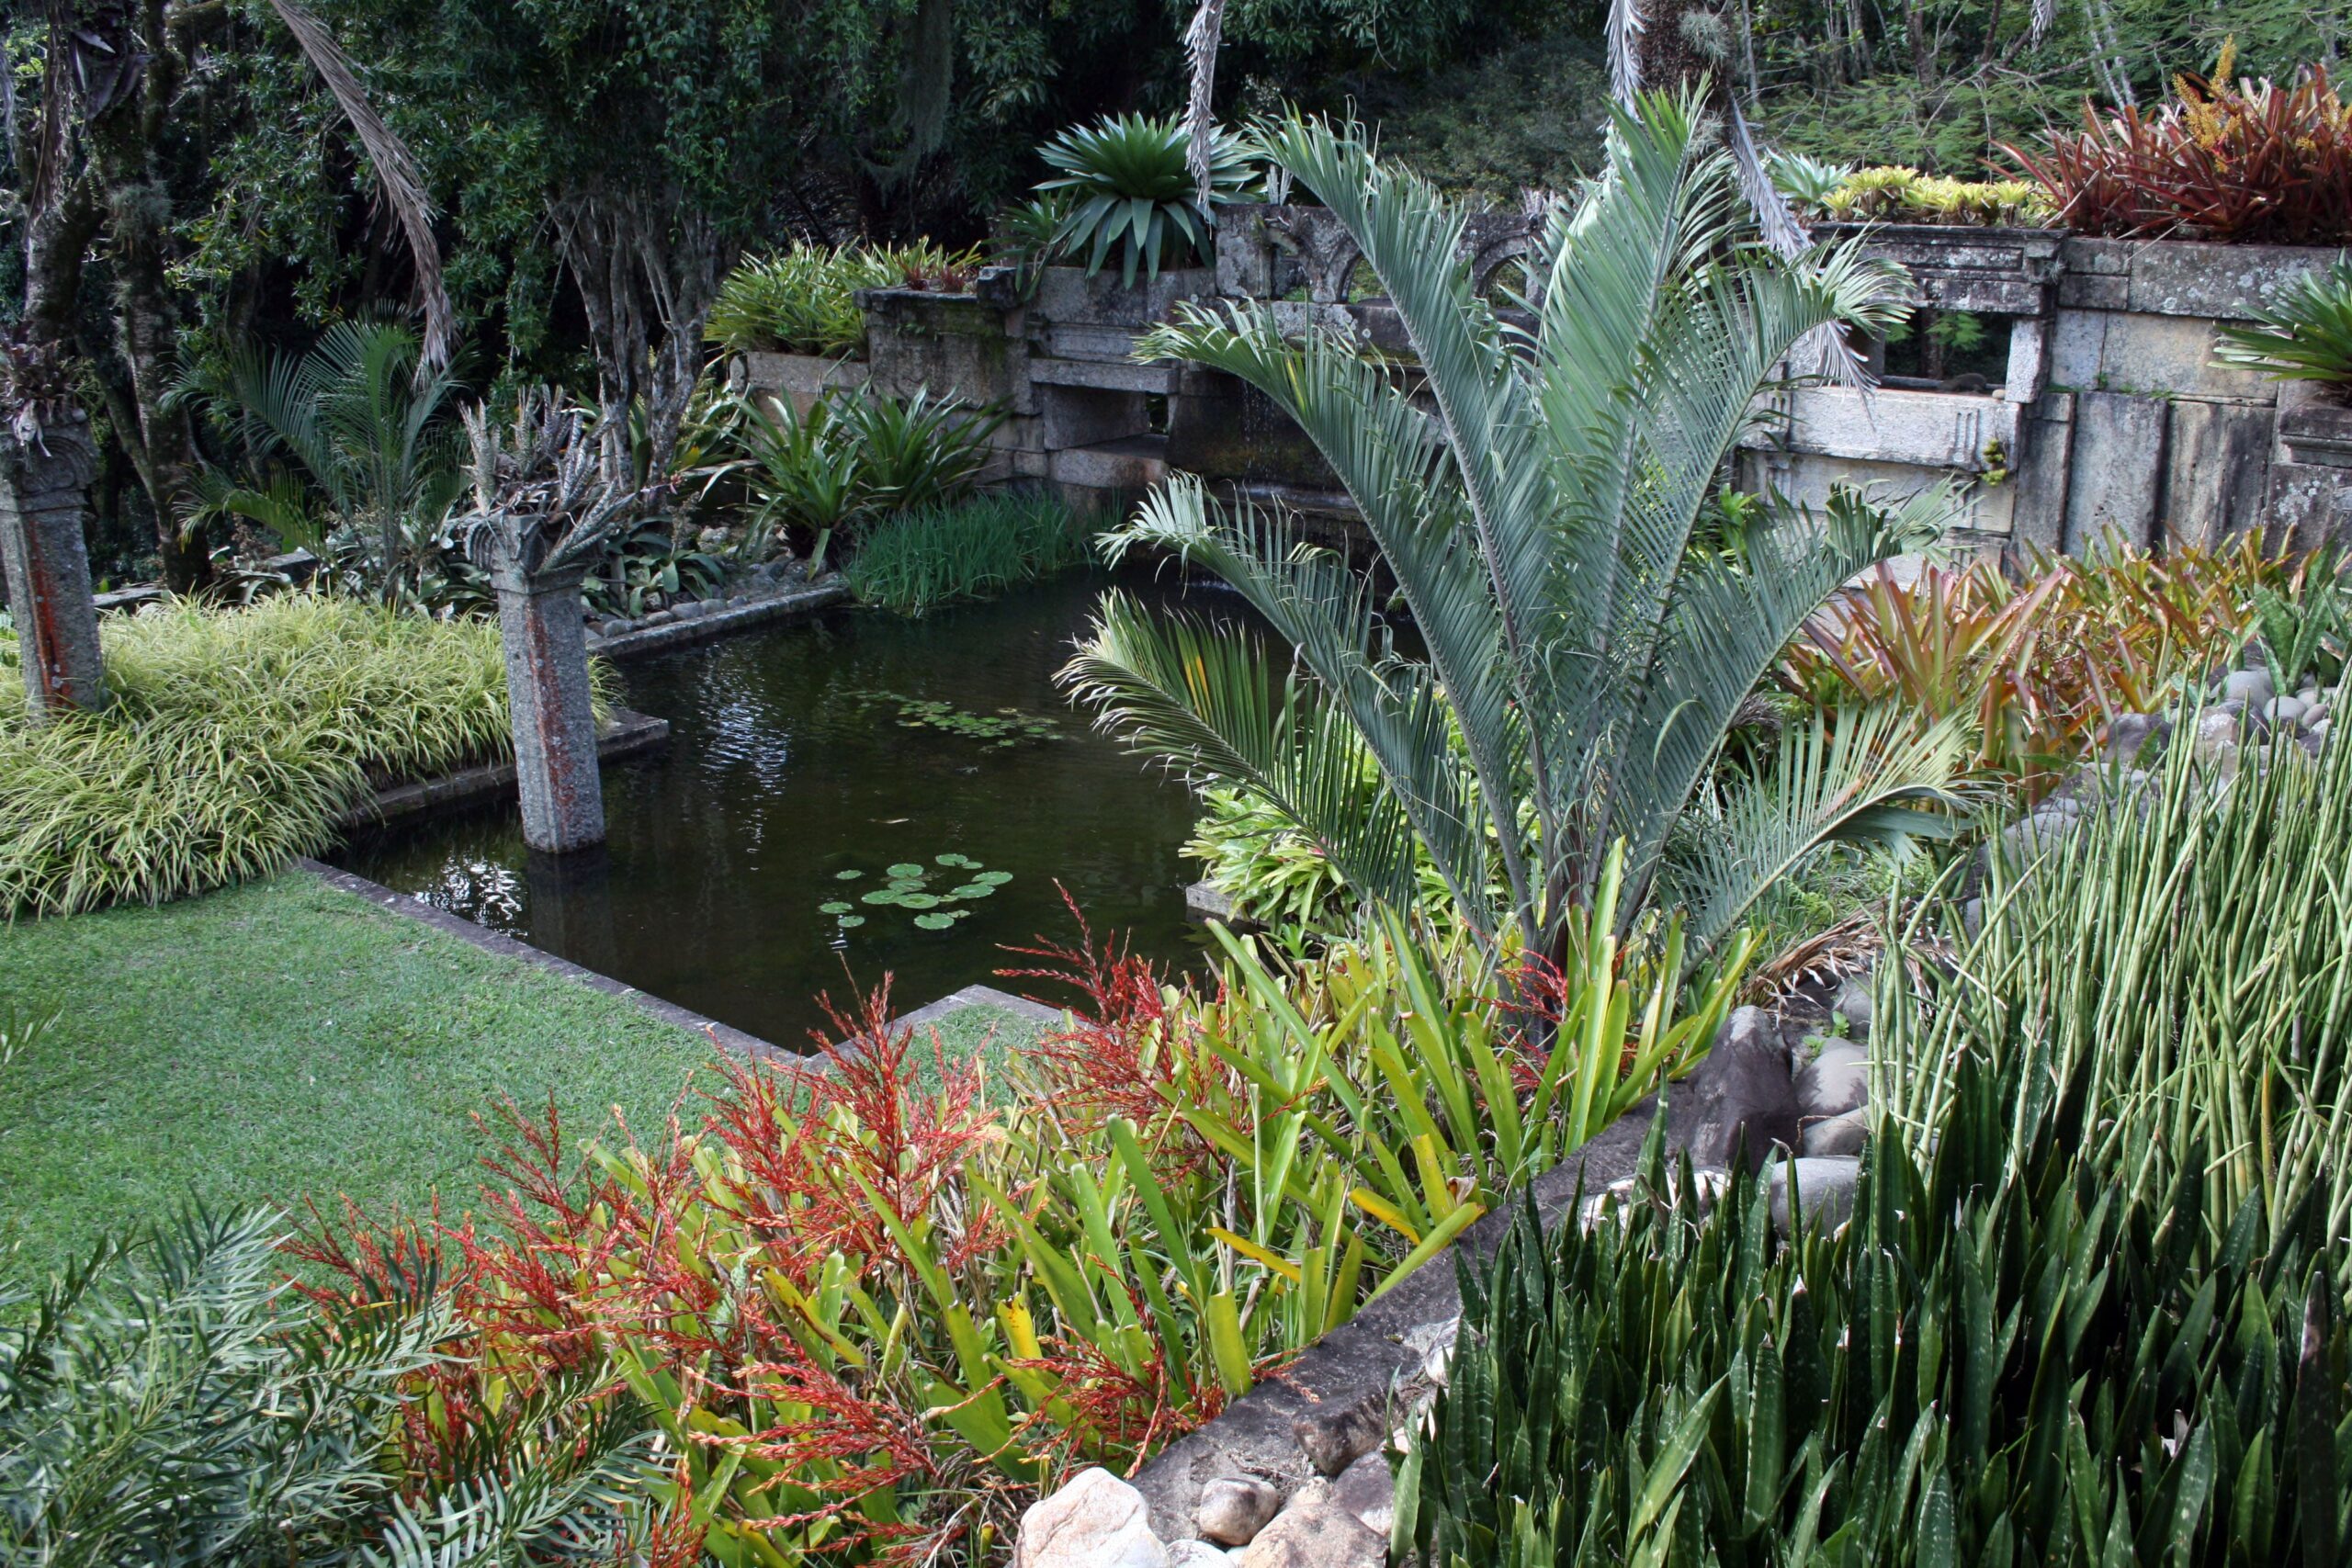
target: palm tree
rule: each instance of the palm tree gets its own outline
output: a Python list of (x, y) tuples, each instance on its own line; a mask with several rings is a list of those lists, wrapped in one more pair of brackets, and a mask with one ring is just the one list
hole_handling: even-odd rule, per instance
[[(1408, 171), (1379, 162), (1359, 133), (1295, 118), (1265, 133), (1271, 156), (1344, 221), (1393, 302), (1419, 360), (1418, 378), (1324, 331), (1289, 339), (1263, 304), (1188, 307), (1138, 352), (1195, 361), (1248, 380), (1304, 427), (1347, 487), (1427, 652), (1408, 657), (1388, 636), (1374, 576), (1299, 538), (1282, 517), (1212, 503), (1198, 481), (1180, 478), (1150, 497), (1115, 541), (1169, 547), (1222, 575), (1295, 651), (1285, 679), (1250, 638), (1109, 595), (1065, 676), (1136, 747), (1257, 793), (1292, 819), (1360, 893), (1401, 906), (1413, 897), (1414, 840), (1424, 846), (1465, 919), (1490, 944), (1513, 925), (1540, 951), (1554, 952), (1620, 852), (1627, 877), (1617, 934), (1627, 936), (1667, 865), (1668, 836), (1715, 767), (1736, 712), (1807, 615), (1849, 577), (1939, 534), (1952, 507), (1937, 492), (1884, 510), (1849, 494), (1817, 513), (1772, 502), (1735, 550), (1694, 547), (1756, 398), (1806, 333), (1837, 323), (1882, 333), (1901, 312), (1899, 276), (1846, 246), (1782, 258), (1755, 241), (1729, 158), (1703, 140), (1693, 98), (1653, 96), (1616, 116), (1604, 173), (1552, 218), (1529, 260), (1531, 329), (1508, 327), (1474, 291), (1459, 249), (1466, 214)], [(1704, 944), (1733, 928), (1773, 881), (1833, 837), (1933, 829), (1960, 754), (1958, 737), (1873, 718), (1782, 749), (1784, 773), (1757, 780), (1711, 817), (1732, 841), (1697, 858), (1710, 883), (1694, 901), (1693, 934)], [(1385, 786), (1367, 809), (1357, 778), (1367, 753)]]
[(288, 547), (317, 547), (335, 533), (369, 556), (369, 574), (389, 590), (409, 556), (432, 546), (447, 513), (465, 489), (460, 453), (448, 413), (458, 383), (447, 368), (423, 368), (417, 333), (396, 322), (343, 321), (329, 326), (311, 352), (298, 358), (239, 344), (218, 367), (190, 375), (182, 390), (207, 402), (242, 446), (256, 472), (246, 484), (212, 471), (198, 483), (198, 513), (241, 517), (274, 530)]

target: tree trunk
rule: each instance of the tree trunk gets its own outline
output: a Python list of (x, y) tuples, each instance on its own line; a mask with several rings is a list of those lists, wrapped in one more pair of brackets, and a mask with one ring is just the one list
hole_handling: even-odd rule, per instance
[(95, 710), (105, 704), (103, 671), (84, 527), (94, 462), (86, 416), (69, 407), (51, 420), (26, 429), (30, 440), (0, 432), (0, 566), (5, 568), (31, 719), (38, 725), (64, 709)]

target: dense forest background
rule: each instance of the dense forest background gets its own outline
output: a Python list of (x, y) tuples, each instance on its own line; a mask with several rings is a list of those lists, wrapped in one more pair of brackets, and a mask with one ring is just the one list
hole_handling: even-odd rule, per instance
[[(1187, 0), (321, 0), (314, 13), (348, 56), (361, 87), (411, 151), (431, 204), (467, 381), (593, 381), (616, 351), (660, 341), (663, 321), (688, 319), (727, 258), (795, 239), (977, 239), (1039, 178), (1038, 144), (1054, 131), (1113, 110), (1181, 108)], [(78, 288), (84, 402), (99, 419), (101, 571), (130, 571), (173, 493), (157, 344), (184, 378), (242, 342), (300, 347), (333, 319), (413, 310), (420, 290), (411, 250), (345, 117), (271, 0), (17, 0), (6, 36), (9, 162), (0, 321), (20, 302), (28, 154), (52, 39), (85, 39), (77, 70), (116, 73), (146, 107), (88, 150), (93, 251)], [(2240, 74), (2278, 74), (2335, 58), (2352, 0), (1680, 0), (1657, 15), (1750, 106), (1775, 144), (1838, 160), (1979, 174), (1998, 146), (2080, 116), (2084, 102), (2160, 99), (2173, 72), (2209, 69), (2228, 39)], [(1291, 102), (1376, 121), (1385, 146), (1448, 186), (1498, 203), (1573, 180), (1593, 158), (1605, 96), (1601, 5), (1509, 0), (1230, 0), (1217, 78), (1220, 108), (1232, 118)]]

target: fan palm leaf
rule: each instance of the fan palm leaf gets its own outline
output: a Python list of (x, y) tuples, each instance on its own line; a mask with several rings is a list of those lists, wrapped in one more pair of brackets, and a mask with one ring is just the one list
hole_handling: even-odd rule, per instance
[[(1325, 329), (1290, 337), (1262, 305), (1186, 306), (1139, 347), (1147, 357), (1190, 360), (1245, 379), (1298, 423), (1350, 492), (1421, 648), (1414, 658), (1396, 652), (1372, 577), (1250, 509), (1216, 504), (1198, 483), (1179, 478), (1149, 500), (1118, 537), (1176, 550), (1227, 580), (1295, 652), (1289, 678), (1234, 640), (1219, 649), (1221, 686), (1289, 691), (1304, 671), (1326, 721), (1343, 716), (1379, 773), (1396, 812), (1464, 900), (1464, 916), (1490, 942), (1513, 923), (1547, 951), (1565, 939), (1572, 911), (1590, 907), (1614, 846), (1624, 853), (1619, 934), (1638, 921), (1672, 829), (1713, 767), (1739, 704), (1821, 600), (1858, 571), (1930, 540), (1952, 517), (1951, 498), (1935, 491), (1887, 508), (1842, 492), (1818, 513), (1768, 501), (1763, 523), (1734, 556), (1696, 549), (1696, 532), (1759, 401), (1808, 336), (1849, 326), (1880, 331), (1902, 307), (1902, 277), (1848, 245), (1784, 256), (1758, 241), (1731, 159), (1702, 132), (1696, 98), (1654, 96), (1613, 118), (1606, 169), (1549, 219), (1529, 259), (1529, 327), (1508, 325), (1475, 290), (1461, 250), (1468, 216), (1413, 174), (1379, 160), (1358, 133), (1297, 117), (1262, 134), (1269, 156), (1331, 205), (1376, 275), (1419, 363), (1380, 363)], [(1276, 753), (1313, 708), (1299, 696), (1283, 720), (1157, 676), (1218, 638), (1195, 627), (1174, 642), (1125, 605), (1080, 654), (1081, 685), (1106, 700), (1106, 721), (1141, 744), (1266, 794), (1367, 893), (1386, 897), (1410, 859), (1374, 858), (1363, 808), (1284, 783)], [(1928, 785), (1949, 748), (1916, 750), (1859, 729), (1852, 744), (1804, 753), (1848, 784), (1781, 790), (1783, 817), (1739, 816), (1759, 837), (1724, 866), (1779, 875), (1829, 835), (1888, 830), (1896, 818), (1871, 807), (1877, 767), (1904, 801)], [(1710, 907), (1735, 919), (1754, 902), (1728, 883)], [(1491, 832), (1509, 906), (1488, 905)]]

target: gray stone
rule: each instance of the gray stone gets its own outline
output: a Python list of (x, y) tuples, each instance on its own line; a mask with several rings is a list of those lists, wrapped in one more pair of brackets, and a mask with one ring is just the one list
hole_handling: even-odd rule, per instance
[(1338, 1505), (1361, 1521), (1367, 1528), (1385, 1537), (1390, 1533), (1394, 1514), (1395, 1481), (1385, 1454), (1374, 1451), (1357, 1460), (1333, 1483), (1333, 1496)]
[(1255, 1539), (1281, 1507), (1281, 1495), (1272, 1483), (1255, 1477), (1227, 1476), (1213, 1480), (1204, 1487), (1195, 1512), (1195, 1525), (1201, 1538), (1227, 1547), (1246, 1545)]
[(1013, 1555), (1013, 1568), (1170, 1568), (1170, 1553), (1149, 1527), (1142, 1494), (1099, 1466), (1082, 1472), (1061, 1489), (1032, 1505), (1022, 1516)]
[(1802, 1154), (1808, 1158), (1858, 1156), (1868, 1141), (1870, 1113), (1866, 1104), (1840, 1115), (1811, 1122), (1804, 1128)]
[(1192, 1540), (1173, 1543), (1166, 1548), (1170, 1568), (1227, 1568), (1234, 1559), (1227, 1551), (1204, 1540)]
[(2004, 829), (1998, 837), (2009, 864), (2018, 865), (2028, 863), (2052, 851), (2075, 826), (2075, 817), (2064, 810), (2044, 808)]
[(1799, 1139), (1798, 1110), (1788, 1056), (1774, 1019), (1759, 1008), (1745, 1007), (1736, 1010), (1720, 1031), (1708, 1055), (1686, 1080), (1682, 1091), (1694, 1117), (1689, 1148), (1693, 1166), (1728, 1168), (1736, 1158), (1758, 1169), (1774, 1146), (1794, 1148)]
[(2270, 724), (2291, 729), (2300, 728), (2309, 710), (2309, 705), (2297, 697), (2286, 696), (2277, 698), (2266, 705), (2262, 715)]
[(1873, 1007), (1870, 976), (1866, 974), (1847, 979), (1834, 999), (1833, 1011), (1846, 1021), (1854, 1036), (1866, 1036), (1871, 1031)]
[(2103, 545), (2119, 544), (2145, 550), (2156, 544), (2158, 494), (2164, 476), (2163, 452), (2167, 407), (2161, 398), (2086, 390), (2077, 395), (2073, 452), (2074, 481), (2070, 488), (2064, 528), (2064, 546), (2069, 554), (2087, 555)]
[(2198, 719), (2192, 744), (2193, 755), (2199, 766), (2217, 771), (2225, 777), (2233, 775), (2238, 765), (2239, 739), (2239, 719), (2237, 714), (2217, 709), (2206, 712)]
[(1305, 1486), (1238, 1558), (1241, 1568), (1387, 1568), (1387, 1536), (1375, 1531), (1340, 1506), (1328, 1484)]
[(2113, 763), (2129, 764), (2151, 743), (2170, 728), (2169, 723), (2159, 716), (2126, 713), (2117, 715), (2109, 723), (2104, 754)]
[(673, 611), (667, 609), (660, 609), (652, 612), (640, 618), (639, 625), (648, 627), (670, 625), (676, 621), (677, 617)]
[(1336, 1409), (1320, 1411), (1294, 1424), (1295, 1436), (1310, 1463), (1322, 1476), (1337, 1476), (1363, 1455), (1376, 1449), (1386, 1432), (1385, 1396), (1368, 1394), (1353, 1403)]
[(2258, 710), (2272, 701), (2277, 695), (2271, 675), (2267, 669), (2245, 669), (2229, 672), (2222, 680), (2220, 694), (2224, 701), (2242, 703), (2248, 710)]
[(1829, 1230), (1844, 1223), (1851, 1212), (1860, 1163), (1853, 1158), (1802, 1158), (1774, 1160), (1767, 1175), (1771, 1223), (1783, 1234), (1791, 1234), (1791, 1183), (1793, 1177), (1796, 1207), (1802, 1218)]
[(2317, 741), (2324, 741), (2330, 730), (2332, 722), (2329, 718), (2322, 717), (2310, 725), (2307, 734), (2308, 739)]
[(1864, 1104), (1868, 1098), (1869, 1060), (1866, 1049), (1852, 1044), (1834, 1043), (1825, 1047), (1794, 1080), (1794, 1093), (1801, 1119), (1808, 1120), (1840, 1116)]

